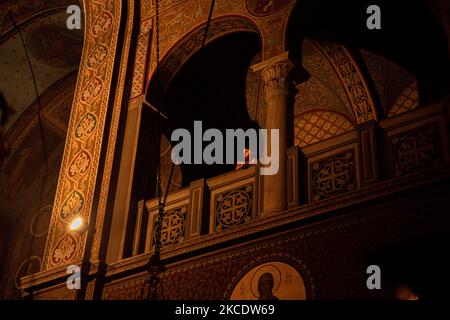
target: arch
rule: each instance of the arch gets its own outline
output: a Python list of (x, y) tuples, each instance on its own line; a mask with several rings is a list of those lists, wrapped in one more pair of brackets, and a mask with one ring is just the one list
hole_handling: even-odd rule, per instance
[[(311, 76), (296, 87), (302, 92), (302, 88), (322, 88), (323, 93), (329, 93), (336, 103), (330, 104), (328, 98), (328, 103), (320, 102), (314, 98), (316, 104), (315, 108), (324, 108), (326, 104), (328, 109), (334, 109), (351, 117), (354, 122), (359, 124), (369, 120), (377, 120), (377, 116), (376, 107), (369, 86), (360, 69), (348, 50), (343, 46), (326, 42), (307, 39), (303, 39), (302, 43), (301, 60), (301, 68)], [(299, 96), (299, 100), (309, 99), (307, 95)], [(324, 98), (329, 95), (323, 95)]]
[[(244, 31), (224, 34), (208, 44), (204, 49), (194, 52), (173, 75), (173, 79), (169, 83), (165, 92), (156, 91), (156, 85), (151, 93), (153, 100), (149, 100), (156, 105), (160, 104), (168, 118), (164, 123), (162, 129), (166, 136), (170, 137), (175, 129), (184, 128), (194, 134), (194, 121), (202, 121), (202, 128), (209, 129), (220, 129), (224, 135), (226, 129), (251, 128), (257, 126), (249, 117), (247, 95), (247, 82), (250, 67), (256, 59), (260, 59), (261, 45), (259, 34)], [(192, 166), (186, 163), (181, 165), (184, 186), (202, 177), (212, 177), (235, 169), (234, 165), (223, 163), (218, 163), (214, 165), (198, 165)], [(225, 155), (227, 150), (223, 150)]]
[[(160, 82), (159, 87), (162, 94), (166, 91), (170, 83), (182, 66), (197, 52), (201, 49), (206, 24), (202, 23), (182, 37), (172, 48), (167, 51), (160, 64)], [(206, 45), (223, 36), (234, 33), (241, 32), (250, 32), (258, 34), (262, 40), (262, 34), (258, 26), (255, 22), (244, 16), (243, 15), (223, 15), (213, 19), (211, 22), (207, 38), (205, 44)], [(153, 66), (151, 79), (147, 85), (146, 95), (153, 95), (151, 94), (158, 91), (156, 86), (155, 79), (155, 66)], [(153, 97), (149, 97), (150, 102)]]
[(368, 83), (359, 66), (350, 52), (345, 46), (336, 44), (314, 41), (314, 42), (327, 58), (338, 76), (352, 107), (356, 122), (360, 124), (370, 120), (378, 120), (377, 109), (371, 92)]
[[(76, 87), (67, 134), (66, 141), (47, 240), (42, 266), (42, 270), (49, 270), (82, 260), (85, 253), (87, 238), (86, 234), (75, 239), (67, 237), (66, 223), (59, 217), (67, 200), (76, 189), (83, 197), (85, 204), (80, 210), (79, 214), (96, 226), (96, 231), (93, 242), (91, 256), (98, 256), (101, 232), (104, 214), (99, 208), (96, 218), (91, 215), (94, 204), (94, 192), (97, 182), (97, 176), (105, 131), (107, 113), (110, 100), (112, 80), (117, 46), (129, 39), (132, 29), (128, 28), (124, 37), (118, 38), (122, 20), (132, 21), (133, 17), (133, 7), (128, 11), (126, 16), (122, 17), (122, 9), (125, 1), (101, 0), (83, 1), (84, 22), (84, 43)], [(120, 105), (114, 105), (112, 118), (116, 121), (120, 113)], [(89, 119), (90, 125), (88, 130), (79, 128), (85, 124), (82, 119)], [(105, 170), (109, 170), (112, 165), (110, 157), (105, 162)], [(124, 71), (119, 73), (119, 83), (124, 83)], [(113, 129), (109, 136), (115, 139), (117, 132)], [(108, 157), (113, 154), (114, 148), (107, 150)], [(121, 89), (115, 95), (120, 102)]]
[[(388, 10), (396, 18), (397, 22), (392, 28), (383, 28), (378, 32), (373, 32), (365, 27), (361, 14), (366, 11), (367, 3), (359, 2), (351, 5), (343, 6), (339, 1), (315, 0), (303, 0), (296, 3), (291, 13), (285, 32), (285, 44), (288, 51), (296, 51), (300, 55), (298, 43), (305, 38), (331, 43), (335, 43), (338, 47), (334, 51), (347, 51), (347, 55), (355, 69), (370, 85), (367, 89), (372, 92), (374, 98), (378, 98), (377, 93), (373, 85), (373, 75), (368, 72), (359, 52), (347, 49), (354, 48), (368, 50), (396, 63), (409, 72), (417, 79), (423, 104), (441, 98), (448, 91), (449, 69), (450, 65), (448, 60), (446, 35), (443, 29), (427, 7), (424, 1), (402, 1), (389, 1), (384, 4), (384, 10)], [(378, 99), (375, 104), (379, 113), (373, 120), (383, 116)], [(418, 19), (423, 22), (420, 24), (409, 24)], [(406, 24), (409, 28), (402, 28)]]

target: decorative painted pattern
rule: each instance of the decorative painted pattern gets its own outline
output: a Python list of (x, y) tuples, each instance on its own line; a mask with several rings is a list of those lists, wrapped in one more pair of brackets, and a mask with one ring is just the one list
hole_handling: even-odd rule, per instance
[(74, 214), (81, 215), (89, 222), (92, 206), (100, 155), (103, 139), (104, 128), (115, 56), (121, 12), (121, 2), (109, 0), (93, 0), (85, 3), (85, 23), (86, 33), (83, 56), (80, 66), (76, 91), (72, 108), (72, 113), (68, 129), (65, 150), (49, 230), (43, 262), (43, 269), (47, 270), (81, 260), (83, 255), (86, 235), (75, 237), (67, 233), (67, 224)]
[[(181, 67), (196, 51), (200, 49), (204, 35), (204, 27), (199, 27), (177, 44), (162, 62), (161, 71), (161, 81), (163, 85), (163, 88), (166, 88), (175, 74)], [(242, 31), (251, 32), (259, 32), (259, 31), (256, 25), (247, 19), (241, 17), (231, 16), (215, 20), (211, 23), (207, 39), (208, 42), (226, 34)]]
[(172, 245), (184, 241), (184, 233), (186, 226), (186, 219), (187, 207), (182, 207), (177, 209), (170, 211), (165, 214), (162, 222), (161, 233), (161, 242), (162, 246)]
[(387, 117), (393, 117), (412, 110), (416, 109), (419, 105), (420, 101), (420, 97), (418, 85), (417, 81), (413, 81), (406, 87), (398, 97), (390, 109)]
[(144, 91), (145, 80), (148, 55), (150, 39), (150, 33), (149, 31), (141, 33), (138, 38), (136, 53), (134, 70), (133, 77), (131, 97), (135, 97), (141, 95)]
[(246, 0), (247, 8), (251, 14), (255, 15), (256, 16), (267, 16), (273, 14), (278, 11), (280, 10), (288, 4), (291, 0)]
[(311, 201), (316, 201), (347, 192), (355, 190), (356, 186), (355, 173), (355, 164), (353, 151), (348, 151), (311, 164)]
[(320, 46), (332, 64), (335, 71), (338, 75), (348, 97), (354, 112), (357, 123), (362, 123), (371, 120), (377, 120), (376, 108), (364, 77), (361, 73), (357, 64), (347, 49), (343, 46), (335, 44), (327, 44), (322, 46)]
[(295, 135), (295, 145), (302, 147), (348, 132), (354, 129), (353, 124), (346, 118), (340, 114), (321, 110), (304, 113), (295, 118), (294, 137)]
[(238, 189), (227, 192), (216, 196), (215, 201), (216, 205), (215, 206), (216, 224), (215, 229), (218, 231), (231, 227), (239, 225), (244, 222), (248, 222), (251, 220), (252, 196), (252, 185), (247, 185)]

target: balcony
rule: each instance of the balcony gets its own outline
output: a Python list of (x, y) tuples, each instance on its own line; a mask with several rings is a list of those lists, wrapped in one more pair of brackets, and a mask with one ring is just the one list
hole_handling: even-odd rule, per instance
[[(191, 183), (189, 187), (170, 193), (167, 197), (161, 233), (161, 247), (164, 248), (181, 244), (189, 240), (196, 239), (203, 235), (219, 232), (237, 227), (255, 220), (257, 213), (257, 167), (251, 167), (246, 169), (230, 172), (207, 180), (203, 179)], [(150, 252), (154, 250), (155, 241), (154, 237), (158, 213), (158, 198), (149, 200), (143, 200), (139, 202), (134, 233), (133, 247), (132, 251), (133, 255)]]
[[(261, 215), (262, 184), (263, 180), (259, 175), (257, 166), (238, 171), (234, 171), (209, 179), (202, 179), (194, 182), (188, 187), (168, 194), (162, 226), (162, 258), (170, 258), (212, 246), (223, 247), (226, 242), (238, 239), (251, 239), (253, 235), (275, 227), (307, 223), (308, 219), (322, 214), (326, 214), (380, 197), (385, 193), (412, 187), (412, 182), (430, 180), (417, 177), (426, 175), (426, 170), (443, 168), (446, 176), (446, 165), (449, 161), (447, 146), (439, 137), (447, 135), (447, 126), (442, 106), (434, 105), (397, 117), (395, 121), (389, 119), (381, 120), (378, 127), (365, 127), (302, 148), (292, 147), (287, 150), (287, 210), (275, 214)], [(154, 250), (154, 233), (157, 217), (158, 199), (139, 201), (133, 236), (132, 256), (150, 256)], [(378, 137), (378, 143), (386, 152), (380, 155), (372, 154), (367, 150), (377, 150), (373, 137)], [(416, 140), (430, 142), (418, 149), (404, 149), (410, 146), (417, 146)], [(411, 122), (417, 122), (422, 124), (418, 129), (411, 126)], [(383, 176), (378, 175), (379, 166), (383, 167)]]

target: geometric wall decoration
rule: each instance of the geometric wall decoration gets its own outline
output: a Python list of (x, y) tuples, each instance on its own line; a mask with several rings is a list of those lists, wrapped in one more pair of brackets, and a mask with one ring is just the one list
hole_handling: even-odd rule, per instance
[(362, 123), (369, 120), (377, 120), (377, 115), (375, 105), (370, 91), (368, 85), (357, 64), (354, 60), (347, 48), (341, 45), (318, 42), (322, 44), (321, 49), (325, 52), (335, 71), (338, 75), (348, 97), (354, 113), (357, 123)]
[(346, 116), (350, 119), (354, 120), (354, 114), (348, 97), (340, 81), (339, 77), (334, 70), (329, 60), (321, 48), (324, 44), (319, 45), (316, 41), (305, 39), (302, 45), (302, 67), (307, 71), (310, 76), (308, 80), (297, 85), (298, 94), (296, 96), (294, 115), (298, 115), (300, 113), (317, 109), (323, 109), (336, 112)]
[[(168, 211), (170, 212), (165, 212), (161, 226), (161, 246), (163, 247), (183, 242), (185, 239), (186, 222), (186, 218), (188, 207), (184, 206)], [(152, 242), (152, 249), (153, 251), (156, 239), (156, 221), (154, 221), (153, 233)]]
[(355, 163), (355, 157), (353, 149), (345, 152), (337, 154), (327, 158), (319, 160), (310, 164), (310, 200), (315, 202), (324, 199), (351, 191), (356, 190), (356, 177), (355, 172), (356, 168)]
[(415, 80), (405, 87), (405, 88), (401, 93), (396, 99), (393, 105), (389, 109), (387, 117), (392, 117), (413, 110), (417, 108), (420, 102), (419, 90), (417, 81)]
[(252, 184), (248, 184), (239, 188), (216, 195), (215, 200), (215, 209), (216, 207), (215, 215), (216, 221), (215, 230), (220, 231), (227, 228), (240, 225), (240, 224), (251, 221), (252, 216), (252, 199), (254, 190)]
[[(193, 54), (201, 48), (204, 36), (204, 31), (203, 26), (192, 31), (173, 47), (162, 61), (160, 72), (160, 80), (163, 91), (167, 88), (170, 82), (181, 67)], [(212, 21), (209, 30), (206, 41), (206, 44), (226, 34), (238, 32), (246, 32), (259, 33), (259, 29), (254, 23), (254, 22), (242, 17), (231, 16), (233, 17), (226, 17), (215, 20)], [(154, 70), (153, 65), (151, 70)]]
[(295, 118), (294, 134), (295, 138), (295, 145), (302, 147), (348, 132), (354, 129), (354, 125), (345, 117), (337, 113), (321, 110), (307, 112), (300, 115)]

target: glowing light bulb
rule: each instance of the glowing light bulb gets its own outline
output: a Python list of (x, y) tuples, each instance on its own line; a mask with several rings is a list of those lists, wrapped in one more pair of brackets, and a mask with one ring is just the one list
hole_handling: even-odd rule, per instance
[(87, 230), (87, 227), (82, 218), (83, 217), (75, 217), (71, 222), (68, 227), (69, 231), (80, 233), (80, 234)]

